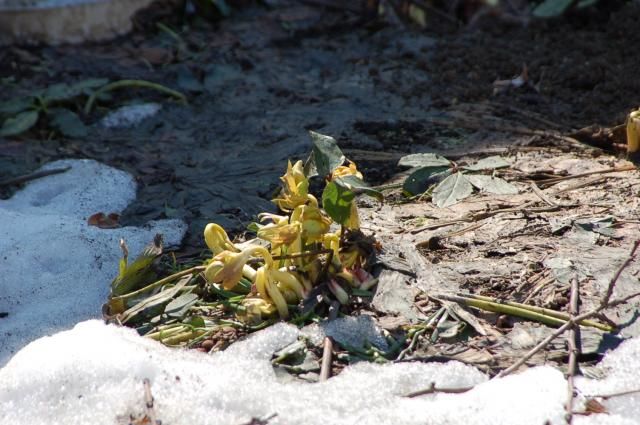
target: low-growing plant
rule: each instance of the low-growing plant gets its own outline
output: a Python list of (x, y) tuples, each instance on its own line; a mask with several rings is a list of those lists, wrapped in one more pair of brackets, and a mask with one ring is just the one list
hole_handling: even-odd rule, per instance
[(141, 87), (156, 90), (177, 98), (179, 101), (186, 102), (186, 97), (180, 93), (158, 84), (142, 80), (123, 80), (112, 82), (103, 78), (93, 78), (80, 81), (73, 84), (60, 83), (51, 85), (44, 89), (35, 90), (27, 95), (0, 103), (0, 137), (15, 136), (24, 133), (35, 126), (41, 119), (46, 119), (49, 127), (65, 136), (77, 138), (86, 136), (88, 131), (87, 127), (76, 111), (83, 111), (85, 115), (89, 114), (96, 101), (101, 100), (106, 101), (111, 99), (110, 91), (121, 88)]
[[(402, 187), (404, 192), (409, 196), (414, 196), (426, 193), (431, 195), (432, 201), (437, 206), (442, 208), (450, 206), (473, 194), (474, 187), (482, 191), (497, 194), (518, 194), (518, 189), (503, 179), (494, 175), (494, 171), (501, 168), (509, 167), (510, 163), (505, 159), (499, 156), (494, 156), (482, 159), (472, 165), (460, 166), (444, 157), (431, 153), (419, 153), (405, 156), (399, 160), (398, 166), (414, 169), (404, 182)], [(486, 174), (488, 171), (491, 175)]]
[[(108, 319), (138, 327), (140, 332), (171, 345), (191, 344), (212, 332), (224, 321), (237, 320), (247, 325), (260, 327), (277, 319), (288, 319), (293, 312), (297, 323), (313, 314), (314, 308), (321, 299), (337, 300), (342, 306), (350, 303), (350, 291), (362, 295), (377, 282), (366, 270), (374, 250), (373, 240), (362, 235), (355, 198), (357, 194), (362, 193), (381, 199), (380, 193), (367, 186), (355, 164), (346, 159), (333, 138), (312, 132), (313, 150), (308, 160), (288, 163), (286, 172), (281, 178), (281, 189), (273, 201), (280, 210), (280, 214), (264, 213), (258, 215), (258, 222), (250, 224), (249, 229), (256, 233), (256, 238), (243, 243), (234, 243), (223, 228), (214, 222), (204, 228), (204, 241), (213, 255), (201, 265), (184, 270), (152, 283), (143, 278), (152, 266), (148, 259), (159, 254), (157, 250), (149, 249), (132, 264), (128, 264), (125, 256), (120, 265), (120, 273), (111, 286), (111, 294), (103, 312)], [(310, 191), (311, 178), (320, 178), (325, 184), (320, 201)]]

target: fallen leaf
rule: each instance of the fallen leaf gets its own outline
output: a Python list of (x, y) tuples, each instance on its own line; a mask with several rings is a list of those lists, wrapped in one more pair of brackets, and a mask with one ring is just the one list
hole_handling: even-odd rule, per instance
[(99, 212), (90, 216), (87, 221), (89, 226), (95, 226), (104, 229), (112, 229), (120, 227), (119, 220), (120, 216), (115, 213), (111, 213), (106, 216), (103, 212)]

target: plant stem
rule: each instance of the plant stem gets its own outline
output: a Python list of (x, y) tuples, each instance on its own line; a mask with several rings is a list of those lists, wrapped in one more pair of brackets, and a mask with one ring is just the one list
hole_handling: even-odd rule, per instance
[(103, 86), (91, 94), (86, 103), (84, 109), (84, 114), (87, 115), (91, 112), (92, 107), (95, 101), (100, 94), (113, 90), (126, 87), (149, 88), (169, 95), (177, 98), (180, 102), (187, 103), (187, 97), (181, 93), (157, 83), (143, 80), (120, 80)]
[[(460, 303), (487, 311), (511, 315), (537, 321), (552, 326), (561, 326), (571, 318), (564, 313), (559, 312), (534, 306), (510, 302), (501, 303), (484, 299), (489, 297), (469, 296), (463, 296), (442, 294), (438, 294), (431, 297), (435, 299), (441, 299)], [(579, 325), (593, 327), (608, 332), (615, 330), (611, 326), (593, 321), (581, 321)]]

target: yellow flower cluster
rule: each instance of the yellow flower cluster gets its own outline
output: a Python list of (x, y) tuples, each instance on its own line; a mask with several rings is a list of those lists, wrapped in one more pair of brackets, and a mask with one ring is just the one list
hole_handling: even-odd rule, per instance
[[(204, 236), (207, 245), (214, 255), (203, 274), (208, 282), (221, 285), (225, 290), (232, 290), (243, 278), (251, 282), (253, 291), (243, 300), (244, 318), (248, 320), (261, 319), (277, 312), (282, 319), (289, 316), (288, 304), (296, 304), (305, 297), (320, 277), (322, 270), (329, 270), (337, 276), (326, 276), (329, 288), (343, 304), (348, 302), (348, 293), (336, 282), (336, 278), (355, 286), (371, 285), (371, 277), (361, 280), (350, 270), (358, 270), (363, 260), (357, 249), (342, 249), (341, 244), (341, 232), (339, 228), (331, 229), (333, 221), (320, 207), (316, 198), (308, 193), (309, 181), (305, 174), (302, 160), (292, 165), (289, 161), (286, 174), (281, 177), (282, 187), (279, 195), (273, 201), (286, 215), (264, 213), (259, 215), (260, 221), (257, 237), (269, 243), (269, 249), (259, 244), (252, 244), (242, 250), (232, 243), (223, 228), (212, 222), (205, 227)], [(352, 162), (347, 166), (340, 166), (333, 172), (333, 178), (351, 175), (363, 178)], [(357, 229), (359, 225), (357, 210), (353, 202), (351, 216), (345, 228)], [(258, 264), (257, 269), (248, 264)], [(326, 264), (330, 257), (331, 264)]]

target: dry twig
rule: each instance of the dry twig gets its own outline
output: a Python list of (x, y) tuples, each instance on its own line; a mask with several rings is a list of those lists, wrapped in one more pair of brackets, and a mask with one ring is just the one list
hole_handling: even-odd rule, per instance
[(154, 408), (154, 399), (151, 392), (150, 382), (148, 378), (146, 378), (143, 380), (146, 415), (151, 425), (159, 425), (162, 421), (157, 420)]
[[(607, 295), (603, 300), (599, 306), (595, 309), (576, 316), (568, 321), (563, 325), (538, 344), (511, 366), (497, 374), (496, 377), (503, 377), (509, 375), (527, 362), (531, 357), (544, 348), (553, 340), (562, 334), (567, 330), (581, 321), (587, 319), (597, 316), (606, 308), (610, 308), (626, 302), (635, 297), (640, 296), (640, 291), (625, 297), (611, 301), (607, 301)], [(610, 297), (616, 283), (622, 272), (636, 257), (637, 250), (640, 245), (640, 240), (636, 240), (630, 254), (614, 275), (609, 283), (606, 294)]]
[(489, 218), (502, 213), (522, 213), (545, 212), (551, 212), (566, 208), (575, 208), (580, 206), (580, 204), (571, 204), (551, 206), (541, 207), (533, 207), (533, 205), (539, 201), (535, 200), (526, 202), (516, 207), (502, 208), (491, 211), (481, 211), (463, 216), (457, 219), (432, 224), (417, 229), (411, 230), (411, 234), (416, 234), (427, 230), (431, 230), (460, 223), (473, 222)]
[(549, 206), (554, 207), (558, 206), (558, 204), (550, 199), (536, 184), (535, 182), (531, 182), (530, 184), (531, 188), (536, 195), (544, 202), (549, 205)]
[(473, 387), (451, 388), (437, 388), (433, 381), (428, 388), (410, 393), (405, 396), (409, 398), (417, 397), (423, 395), (439, 393), (444, 393), (457, 394), (467, 392), (474, 388)]
[[(569, 348), (569, 357), (567, 375), (568, 389), (567, 400), (565, 408), (566, 412), (566, 420), (568, 425), (571, 425), (573, 417), (574, 389), (574, 377), (577, 370), (577, 360), (580, 350), (580, 333), (579, 326), (576, 324), (570, 328), (568, 340)], [(572, 321), (578, 315), (579, 311), (578, 303), (579, 299), (579, 283), (577, 277), (574, 277), (571, 282), (570, 305), (569, 313)]]
[(327, 380), (331, 375), (331, 369), (333, 349), (333, 340), (328, 336), (324, 338), (323, 353), (321, 367), (320, 376), (319, 380), (322, 382)]
[(13, 178), (5, 180), (0, 183), (0, 187), (6, 187), (24, 183), (36, 179), (52, 175), (63, 173), (72, 168), (68, 165), (67, 167), (45, 170), (35, 172)]
[(608, 168), (609, 169), (588, 172), (565, 176), (556, 177), (543, 180), (538, 180), (537, 182), (539, 185), (548, 187), (548, 186), (564, 181), (592, 175), (601, 174), (605, 174), (618, 172), (633, 171), (637, 170), (637, 167), (634, 165), (628, 165), (628, 166)]

